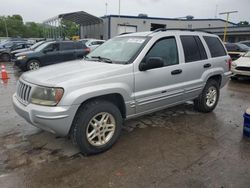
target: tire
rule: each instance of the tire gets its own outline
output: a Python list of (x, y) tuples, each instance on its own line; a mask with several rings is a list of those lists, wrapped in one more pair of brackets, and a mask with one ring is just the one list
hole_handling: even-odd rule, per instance
[(231, 78), (230, 76), (231, 80), (235, 81), (239, 79), (238, 78), (237, 76), (231, 76)]
[(40, 62), (37, 60), (32, 60), (28, 61), (27, 65), (27, 69), (28, 71), (31, 70), (36, 70), (40, 68)]
[(10, 62), (11, 58), (11, 56), (9, 54), (5, 53), (1, 55), (0, 59), (4, 62)]
[[(71, 135), (71, 139), (79, 146), (80, 150), (84, 155), (88, 155), (97, 154), (105, 151), (112, 147), (113, 144), (117, 141), (121, 131), (122, 127), (122, 122), (123, 122), (121, 114), (117, 106), (110, 102), (102, 100), (93, 100), (80, 107), (74, 119), (72, 127)], [(105, 120), (111, 123), (105, 123), (104, 119), (107, 119)], [(104, 118), (102, 122), (99, 121)], [(110, 129), (108, 132), (108, 128)]]
[(216, 80), (212, 79), (208, 80), (202, 92), (199, 96), (199, 97), (194, 100), (194, 106), (197, 111), (207, 113), (213, 111), (217, 105), (219, 98), (220, 93), (219, 84)]

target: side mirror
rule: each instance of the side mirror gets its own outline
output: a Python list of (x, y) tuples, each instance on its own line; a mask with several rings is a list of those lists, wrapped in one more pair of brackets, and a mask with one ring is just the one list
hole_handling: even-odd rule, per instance
[(162, 58), (160, 57), (149, 57), (151, 58), (147, 58), (145, 62), (140, 63), (139, 68), (140, 71), (145, 71), (150, 69), (159, 68), (164, 66), (164, 62)]

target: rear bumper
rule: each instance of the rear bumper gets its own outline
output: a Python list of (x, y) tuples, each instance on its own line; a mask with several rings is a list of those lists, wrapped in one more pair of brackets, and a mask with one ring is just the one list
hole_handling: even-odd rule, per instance
[(29, 104), (26, 106), (19, 102), (16, 96), (16, 94), (14, 94), (12, 98), (14, 108), (16, 112), (28, 122), (33, 125), (37, 127), (55, 134), (57, 134), (61, 136), (65, 136), (68, 135), (71, 126), (76, 112), (79, 106), (78, 105), (66, 106), (62, 106), (50, 107), (31, 104)]
[(223, 75), (221, 82), (221, 88), (225, 86), (229, 79), (232, 75), (232, 72), (225, 72)]

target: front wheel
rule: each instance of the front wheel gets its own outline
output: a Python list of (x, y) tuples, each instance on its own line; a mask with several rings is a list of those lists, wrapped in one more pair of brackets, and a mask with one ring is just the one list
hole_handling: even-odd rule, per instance
[(40, 68), (40, 62), (37, 60), (30, 60), (27, 64), (27, 70), (36, 70)]
[(76, 143), (79, 147), (82, 153), (86, 155), (95, 154), (108, 150), (117, 140), (120, 134), (122, 126), (122, 117), (120, 112), (116, 105), (110, 102), (106, 101), (98, 100), (94, 100), (80, 107), (76, 115), (72, 126), (73, 126), (72, 138)]
[(202, 92), (197, 99), (194, 100), (195, 109), (196, 109), (201, 112), (205, 112), (205, 113), (213, 111), (217, 105), (219, 98), (220, 91), (219, 89), (219, 85), (217, 81), (212, 79), (210, 80), (208, 80), (208, 81), (205, 86), (205, 87)]

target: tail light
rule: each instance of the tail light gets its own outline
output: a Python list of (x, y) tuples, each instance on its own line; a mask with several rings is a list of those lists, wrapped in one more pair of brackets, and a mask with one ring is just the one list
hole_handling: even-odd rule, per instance
[(232, 61), (231, 57), (227, 62), (228, 66), (228, 70), (231, 71)]
[(84, 51), (87, 55), (90, 51), (90, 48), (85, 48)]

